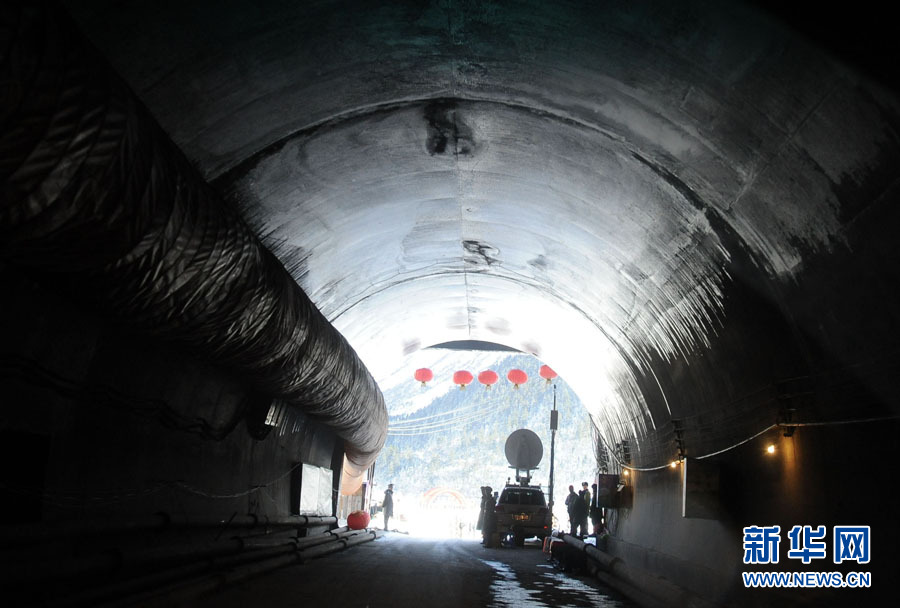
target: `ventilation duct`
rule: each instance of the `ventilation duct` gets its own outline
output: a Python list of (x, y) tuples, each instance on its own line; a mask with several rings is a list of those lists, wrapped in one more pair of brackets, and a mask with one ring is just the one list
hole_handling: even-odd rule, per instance
[(0, 180), (3, 188), (0, 209), (0, 261), (37, 270), (119, 321), (161, 339), (185, 345), (243, 376), (260, 391), (290, 403), (330, 427), (345, 440), (347, 459), (356, 477), (374, 461), (386, 438), (387, 415), (380, 389), (348, 343), (318, 311), (271, 252), (267, 251), (237, 212), (207, 184), (98, 53), (82, 39), (66, 16), (43, 8), (5, 8), (0, 20), (3, 41), (0, 107)]

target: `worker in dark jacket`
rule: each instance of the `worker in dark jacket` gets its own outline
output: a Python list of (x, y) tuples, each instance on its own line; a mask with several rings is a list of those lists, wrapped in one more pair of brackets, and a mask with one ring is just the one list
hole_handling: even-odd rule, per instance
[(496, 524), (494, 510), (496, 503), (496, 499), (490, 486), (482, 486), (482, 491), (481, 508), (479, 516), (478, 529), (482, 529), (483, 543), (486, 547), (491, 547), (491, 537), (495, 530)]
[(484, 526), (487, 515), (493, 512), (494, 502), (492, 496), (492, 489), (489, 485), (480, 487), (481, 493), (480, 509), (476, 527), (477, 530), (482, 530)]
[(591, 535), (597, 537), (601, 532), (603, 525), (603, 511), (600, 506), (598, 486), (595, 482), (591, 487), (593, 491), (591, 498), (591, 504), (589, 514), (592, 526), (592, 530)]
[(576, 534), (579, 519), (578, 521), (578, 507), (577, 503), (580, 499), (574, 490), (574, 485), (569, 485), (569, 493), (565, 501), (565, 505), (566, 505), (570, 523), (570, 534), (574, 537)]
[(580, 506), (579, 509), (579, 517), (580, 535), (583, 537), (589, 536), (590, 532), (588, 528), (588, 517), (591, 500), (591, 494), (587, 482), (582, 482), (582, 490), (578, 493)]
[(389, 484), (388, 488), (385, 492), (382, 505), (383, 509), (384, 527), (384, 531), (388, 530), (388, 519), (393, 516), (393, 484)]

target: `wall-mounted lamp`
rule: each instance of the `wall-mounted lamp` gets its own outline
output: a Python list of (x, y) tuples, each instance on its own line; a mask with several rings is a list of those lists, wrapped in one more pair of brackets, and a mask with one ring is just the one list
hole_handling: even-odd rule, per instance
[(623, 467), (621, 472), (617, 479), (616, 488), (616, 493), (620, 492), (628, 485), (630, 472), (628, 469)]

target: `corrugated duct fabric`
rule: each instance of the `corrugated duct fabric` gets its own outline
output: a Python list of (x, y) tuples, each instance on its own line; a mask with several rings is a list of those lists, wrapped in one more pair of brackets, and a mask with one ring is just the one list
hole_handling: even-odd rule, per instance
[(334, 429), (345, 440), (347, 459), (361, 470), (373, 462), (386, 437), (387, 415), (380, 389), (348, 343), (323, 317), (271, 252), (266, 250), (243, 219), (200, 176), (94, 48), (85, 42), (65, 15), (51, 9), (5, 5), (0, 10), (0, 80), (0, 181), (3, 185), (0, 212), (0, 260), (50, 273), (121, 321), (163, 339), (185, 344), (244, 376), (260, 390), (296, 406)]

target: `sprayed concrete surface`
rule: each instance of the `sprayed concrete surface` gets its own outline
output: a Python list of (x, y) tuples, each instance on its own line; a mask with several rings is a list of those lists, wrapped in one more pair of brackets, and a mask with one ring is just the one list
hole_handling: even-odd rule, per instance
[[(75, 20), (215, 190), (236, 207), (327, 319), (339, 330), (379, 383), (401, 368), (404, 357), (432, 344), (473, 340), (497, 343), (532, 354), (551, 365), (577, 393), (610, 447), (627, 440), (636, 466), (664, 466), (677, 454), (670, 419), (686, 422), (694, 457), (717, 452), (766, 428), (775, 417), (756, 418), (760, 407), (734, 404), (774, 382), (816, 372), (793, 364), (770, 364), (774, 353), (790, 352), (783, 335), (805, 336), (832, 359), (820, 367), (855, 366), (875, 351), (897, 352), (879, 329), (868, 336), (846, 329), (862, 306), (856, 300), (836, 311), (848, 282), (867, 286), (853, 292), (892, 290), (894, 283), (866, 253), (881, 234), (896, 188), (900, 101), (748, 2), (553, 3), (414, 2), (223, 3), (197, 0), (184, 10), (160, 10), (156, 2), (90, 3), (66, 1)], [(805, 282), (815, 264), (824, 264), (828, 273)], [(775, 319), (758, 322), (763, 309), (773, 309)], [(728, 426), (728, 432), (706, 433), (709, 426)]]
[[(109, 217), (138, 226), (114, 194), (93, 195), (110, 175), (138, 199), (137, 175), (158, 175), (161, 185), (183, 183), (122, 154), (134, 143), (138, 159), (168, 158), (155, 143), (115, 133), (123, 106), (112, 98), (108, 61), (167, 135), (224, 205), (177, 215), (134, 249), (138, 268), (159, 248), (175, 242), (171, 276), (156, 273), (127, 296), (142, 310), (136, 325), (180, 352), (179, 333), (159, 331), (150, 305), (181, 301), (211, 314), (234, 314), (238, 330), (250, 291), (220, 289), (223, 299), (205, 300), (180, 265), (215, 262), (206, 252), (221, 232), (182, 230), (203, 239), (188, 248), (173, 228), (232, 209), (340, 333), (379, 385), (403, 368), (411, 354), (435, 344), (488, 342), (531, 354), (552, 367), (580, 397), (598, 433), (584, 451), (597, 457), (597, 471), (631, 468), (628, 497), (616, 512), (609, 553), (716, 605), (740, 593), (744, 526), (869, 525), (878, 538), (875, 580), (892, 580), (900, 559), (899, 494), (884, 491), (896, 480), (896, 437), (900, 430), (900, 238), (900, 81), (893, 61), (882, 84), (761, 9), (770, 2), (696, 0), (593, 3), (571, 0), (365, 2), (353, 0), (158, 3), (65, 0), (75, 27), (97, 47), (73, 75), (106, 74), (88, 88), (33, 70), (58, 67), (41, 49), (65, 51), (69, 19), (38, 16), (34, 30), (22, 29), (29, 3), (2, 13), (10, 47), (0, 100), (11, 156), (0, 158), (4, 194), (21, 192), (22, 209), (3, 211), (0, 241), (1, 293), (25, 302), (2, 308), (0, 375), (6, 373), (0, 429), (16, 433), (10, 464), (37, 488), (11, 488), (12, 520), (141, 519), (161, 510), (215, 521), (232, 513), (286, 516), (295, 511), (290, 472), (294, 462), (327, 465), (342, 458), (336, 438), (299, 418), (269, 416), (270, 404), (254, 394), (264, 381), (285, 386), (312, 367), (333, 378), (323, 352), (273, 371), (251, 362), (241, 378), (204, 367), (221, 349), (195, 341), (202, 365), (178, 366), (106, 321), (117, 307), (99, 302), (93, 271), (37, 271), (44, 259), (26, 244), (38, 237), (64, 270), (107, 261), (86, 223), (98, 200), (110, 200)], [(353, 592), (383, 603), (422, 602), (421, 580), (431, 581), (428, 602), (484, 606), (515, 594), (490, 591), (507, 583), (542, 594), (520, 569), (495, 569), (493, 556), (440, 543), (419, 554), (390, 540), (265, 578), (289, 587), (271, 600), (316, 597), (329, 605), (355, 605)], [(837, 39), (877, 44), (872, 25), (894, 21), (857, 5), (843, 12), (802, 10), (796, 17), (807, 25), (834, 13)], [(792, 589), (788, 599), (802, 606), (874, 605), (838, 590), (821, 599)], [(73, 193), (85, 204), (31, 216), (38, 203)], [(244, 330), (261, 361), (282, 350)], [(242, 605), (263, 605), (270, 588), (251, 584)], [(691, 494), (712, 508), (690, 518), (683, 507)], [(38, 228), (46, 217), (75, 221), (72, 230)], [(182, 495), (156, 490), (188, 487), (200, 489), (186, 506)], [(37, 105), (57, 113), (61, 121), (32, 118)], [(38, 496), (31, 510), (20, 506), (24, 494)], [(871, 23), (854, 32), (853, 13)], [(109, 235), (125, 248), (128, 230)], [(118, 495), (150, 499), (105, 502)]]
[(590, 577), (562, 573), (550, 563), (538, 547), (487, 549), (475, 540), (441, 539), (417, 539), (390, 533), (384, 537), (302, 565), (286, 568), (250, 581), (240, 587), (224, 589), (190, 604), (198, 607), (233, 608), (249, 606), (331, 606), (372, 608), (426, 605), (430, 608), (481, 607), (498, 608), (513, 607), (537, 608), (543, 606), (609, 608), (634, 606)]

